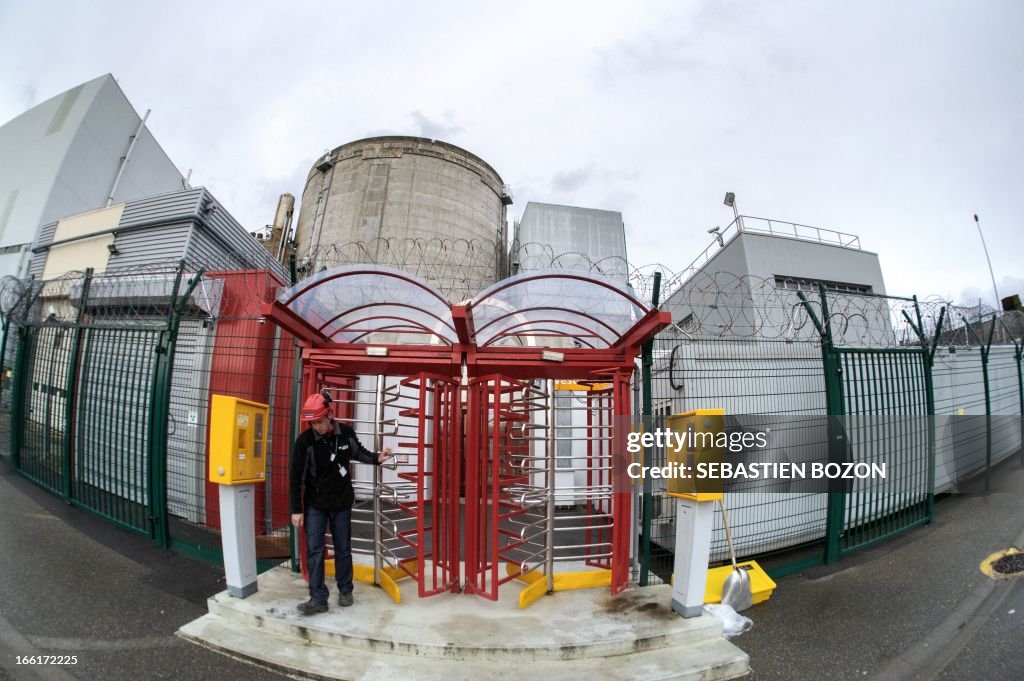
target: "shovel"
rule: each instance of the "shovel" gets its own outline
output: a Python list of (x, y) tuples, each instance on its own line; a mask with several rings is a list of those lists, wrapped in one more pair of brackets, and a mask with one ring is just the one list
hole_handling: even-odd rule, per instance
[(725, 579), (722, 589), (721, 603), (730, 606), (737, 612), (745, 610), (752, 606), (752, 592), (749, 573), (738, 566), (727, 515), (726, 508), (723, 501), (719, 500), (730, 556), (734, 571)]

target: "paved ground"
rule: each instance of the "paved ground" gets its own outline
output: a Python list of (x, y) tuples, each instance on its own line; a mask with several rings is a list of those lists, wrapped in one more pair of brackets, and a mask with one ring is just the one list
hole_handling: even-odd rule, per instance
[[(794, 679), (988, 679), (1024, 679), (1019, 653), (1024, 647), (1024, 579), (997, 583), (982, 575), (977, 564), (990, 553), (1024, 541), (1024, 471), (1016, 460), (999, 467), (990, 493), (979, 492), (980, 481), (966, 493), (939, 502), (935, 523), (845, 559), (835, 567), (816, 569), (782, 579), (773, 599), (748, 611), (755, 629), (733, 641), (750, 654), (753, 680)], [(59, 501), (12, 472), (4, 455), (0, 459), (0, 681), (11, 679), (281, 679), (285, 676), (224, 657), (180, 640), (173, 635), (179, 626), (205, 613), (205, 597), (223, 589), (222, 569), (154, 547), (148, 539), (123, 531)], [(64, 667), (18, 666), (15, 655), (78, 655), (78, 664)]]
[(1019, 656), (1024, 646), (1024, 579), (996, 582), (980, 573), (979, 564), (990, 554), (1014, 545), (1024, 547), (1024, 472), (1017, 458), (994, 470), (991, 492), (983, 493), (983, 479), (974, 480), (963, 493), (938, 501), (933, 524), (845, 558), (834, 567), (822, 567), (781, 579), (773, 599), (746, 612), (754, 622), (753, 630), (733, 641), (750, 654), (753, 680), (846, 679), (988, 679), (1024, 679), (1024, 667)]
[[(206, 680), (210, 679), (268, 681), (288, 677), (211, 652), (175, 637), (174, 632), (183, 624), (206, 613), (206, 597), (224, 588), (222, 570), (156, 547), (150, 541), (114, 527), (43, 492), (12, 472), (5, 456), (0, 459), (0, 680), (71, 679), (106, 681), (125, 679)], [(18, 655), (78, 655), (77, 664), (63, 667), (17, 665)]]

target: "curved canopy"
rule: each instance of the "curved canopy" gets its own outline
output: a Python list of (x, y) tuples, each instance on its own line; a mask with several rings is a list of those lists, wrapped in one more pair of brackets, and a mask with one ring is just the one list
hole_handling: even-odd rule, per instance
[(457, 339), (452, 323), (451, 308), (447, 300), (423, 280), (399, 270), (376, 265), (341, 266), (323, 271), (282, 292), (274, 306), (285, 309), (293, 319), (306, 327), (306, 333), (299, 333), (289, 324), (289, 329), (297, 335), (322, 342), (347, 343), (367, 342), (371, 334), (379, 333), (426, 335), (435, 343), (451, 344)]
[(376, 265), (349, 265), (326, 270), (282, 292), (267, 311), (273, 320), (300, 338), (316, 344), (371, 343), (373, 333), (395, 334), (408, 345), (464, 344), (480, 348), (500, 346), (610, 348), (636, 342), (638, 335), (650, 333), (640, 322), (652, 314), (652, 309), (639, 301), (628, 287), (605, 275), (561, 270), (532, 271), (501, 280), (469, 301), (453, 306), (427, 282), (400, 270)]
[(520, 344), (535, 346), (552, 345), (551, 338), (570, 339), (585, 347), (604, 348), (615, 346), (651, 310), (633, 295), (632, 291), (611, 277), (592, 272), (579, 273), (568, 270), (543, 270), (519, 274), (498, 282), (481, 293), (467, 304), (474, 328), (476, 344), (481, 347), (497, 345)]

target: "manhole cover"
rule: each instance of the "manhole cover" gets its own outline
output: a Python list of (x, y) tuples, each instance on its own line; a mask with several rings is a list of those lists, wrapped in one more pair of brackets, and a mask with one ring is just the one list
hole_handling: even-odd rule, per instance
[(1024, 575), (1024, 552), (1016, 548), (1009, 549), (992, 554), (981, 563), (980, 568), (983, 573), (995, 579), (1007, 579)]
[(992, 563), (992, 569), (999, 574), (1008, 575), (1018, 574), (1024, 571), (1024, 554), (1017, 553), (1005, 556), (997, 560)]

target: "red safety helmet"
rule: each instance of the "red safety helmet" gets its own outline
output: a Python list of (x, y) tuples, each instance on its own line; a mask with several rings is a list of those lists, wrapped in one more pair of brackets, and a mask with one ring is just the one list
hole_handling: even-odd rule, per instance
[(308, 396), (303, 405), (300, 415), (300, 419), (304, 422), (309, 422), (316, 421), (331, 413), (330, 405), (332, 401), (329, 395), (322, 393), (315, 393)]

